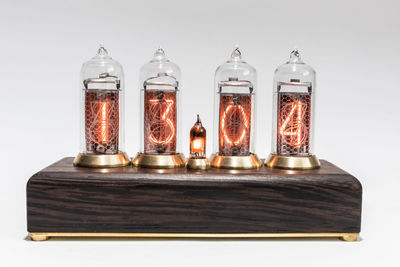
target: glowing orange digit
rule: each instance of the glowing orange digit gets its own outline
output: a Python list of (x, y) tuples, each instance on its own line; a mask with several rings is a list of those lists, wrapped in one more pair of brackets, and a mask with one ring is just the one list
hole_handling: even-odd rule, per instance
[[(249, 124), (246, 116), (244, 108), (240, 105), (234, 105), (230, 104), (226, 109), (223, 114), (223, 119), (222, 117), (221, 125), (222, 131), (224, 138), (228, 144), (238, 145), (242, 143), (246, 135), (246, 129), (248, 129)], [(239, 110), (239, 115), (240, 113), (243, 119), (244, 120), (242, 120), (245, 127), (240, 135), (236, 140), (232, 140), (227, 132), (226, 125), (226, 120), (227, 114), (232, 110), (230, 109), (235, 109)]]
[(107, 143), (107, 127), (108, 129), (107, 122), (107, 104), (106, 102), (102, 102), (100, 103), (101, 107), (101, 111), (100, 116), (101, 116), (100, 121), (100, 139), (102, 143)]
[[(295, 101), (289, 105), (293, 105), (288, 115), (285, 119), (279, 131), (282, 136), (288, 136), (295, 137), (294, 141), (291, 140), (290, 144), (297, 147), (301, 145), (302, 143), (302, 127), (303, 129), (302, 114), (303, 104), (299, 101)], [(296, 116), (296, 120), (295, 121), (294, 117), (296, 110), (297, 112)]]
[(202, 153), (203, 148), (204, 144), (204, 139), (202, 138), (195, 138), (192, 142), (192, 151), (195, 153)]
[[(169, 116), (168, 116), (175, 101), (171, 100), (164, 100), (167, 105), (167, 107), (163, 114), (162, 113), (161, 119), (163, 122), (167, 124), (170, 129), (170, 133), (167, 138), (163, 139), (162, 138), (158, 139), (154, 136), (152, 131), (149, 137), (153, 143), (160, 144), (167, 144), (171, 142), (175, 135), (175, 128), (172, 121)], [(156, 99), (148, 100), (154, 105), (160, 105), (160, 109), (163, 103)]]

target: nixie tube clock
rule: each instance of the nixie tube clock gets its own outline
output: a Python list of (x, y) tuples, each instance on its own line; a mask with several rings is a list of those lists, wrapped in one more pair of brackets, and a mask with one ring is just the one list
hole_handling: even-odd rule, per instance
[(203, 126), (200, 119), (199, 115), (197, 115), (197, 120), (193, 127), (191, 128), (190, 133), (190, 153), (189, 158), (186, 163), (186, 167), (189, 169), (200, 170), (204, 170), (210, 168), (210, 163), (206, 156), (206, 130)]
[(262, 165), (260, 160), (254, 152), (254, 140), (256, 81), (256, 70), (242, 59), (240, 50), (236, 47), (232, 53), (229, 60), (217, 68), (215, 76), (215, 86), (216, 90), (215, 101), (215, 110), (214, 131), (215, 135), (214, 144), (214, 153), (210, 158), (211, 166), (216, 168), (239, 169), (247, 169), (258, 168)]
[(141, 68), (140, 74), (141, 94), (141, 109), (140, 113), (141, 119), (141, 150), (133, 160), (132, 162), (134, 166), (154, 168), (171, 168), (182, 167), (186, 164), (184, 156), (180, 151), (180, 98), (180, 70), (178, 66), (166, 58), (164, 50), (160, 48), (156, 50), (152, 60)]
[(318, 158), (312, 153), (313, 129), (313, 124), (315, 100), (315, 72), (313, 68), (305, 64), (301, 59), (298, 51), (296, 49), (291, 52), (289, 61), (276, 69), (274, 77), (273, 106), (273, 122), (272, 145), (272, 151), (269, 157), (266, 161), (267, 166), (272, 167), (290, 169), (309, 169), (318, 168), (320, 165)]
[(110, 57), (106, 49), (102, 45), (98, 50), (97, 55), (90, 60), (83, 64), (81, 71), (81, 126), (82, 130), (81, 135), (81, 151), (75, 159), (73, 163), (77, 166), (102, 168), (105, 167), (119, 167), (128, 165), (130, 162), (128, 155), (123, 151), (124, 147), (123, 108), (124, 100), (123, 96), (124, 82), (123, 70), (121, 65)]

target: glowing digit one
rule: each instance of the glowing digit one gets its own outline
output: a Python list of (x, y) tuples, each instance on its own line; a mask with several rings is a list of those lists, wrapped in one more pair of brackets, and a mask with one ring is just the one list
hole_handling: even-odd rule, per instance
[(86, 153), (107, 153), (109, 154), (118, 152), (119, 118), (119, 100), (118, 91), (114, 92), (100, 93), (93, 90), (89, 90), (85, 92), (85, 133)]
[[(302, 135), (303, 127), (304, 127), (302, 119), (303, 115), (303, 105), (301, 101), (297, 100), (287, 105), (291, 105), (292, 107), (288, 115), (285, 119), (280, 128), (279, 131), (282, 136), (288, 136), (293, 137), (295, 138), (290, 138), (289, 144), (293, 146), (297, 147), (301, 146), (302, 142)], [(296, 119), (293, 117), (295, 117), (295, 113), (297, 110)]]
[(101, 104), (101, 109), (100, 116), (101, 114), (100, 123), (100, 136), (101, 142), (106, 143), (107, 143), (108, 140), (107, 133), (108, 128), (107, 123), (107, 103), (103, 102), (99, 104)]

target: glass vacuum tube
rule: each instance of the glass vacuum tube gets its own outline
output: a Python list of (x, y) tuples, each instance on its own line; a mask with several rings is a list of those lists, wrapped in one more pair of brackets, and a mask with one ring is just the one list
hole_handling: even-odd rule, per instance
[(288, 62), (276, 69), (274, 77), (273, 108), (272, 152), (269, 158), (266, 162), (267, 166), (274, 167), (292, 169), (309, 169), (319, 167), (319, 162), (312, 152), (313, 117), (315, 96), (315, 72), (313, 68), (307, 65), (301, 60), (299, 52), (295, 49), (291, 54)]
[(81, 71), (81, 99), (81, 125), (82, 129), (81, 140), (81, 151), (75, 159), (74, 164), (79, 166), (92, 167), (115, 167), (128, 165), (130, 161), (126, 153), (123, 152), (124, 147), (123, 110), (124, 99), (123, 97), (124, 79), (122, 66), (116, 61), (111, 58), (105, 48), (102, 45), (98, 50), (97, 55), (90, 60), (83, 64)]
[(255, 97), (256, 81), (257, 77), (255, 68), (245, 62), (242, 58), (240, 50), (236, 47), (232, 53), (229, 60), (217, 68), (215, 76), (215, 86), (216, 90), (215, 101), (215, 113), (214, 130), (215, 134), (214, 153), (211, 157), (211, 166), (219, 168), (242, 169), (257, 168), (261, 166), (261, 162), (254, 153), (254, 141)]
[(193, 158), (205, 158), (206, 156), (206, 130), (202, 125), (199, 115), (197, 115), (197, 120), (193, 127), (191, 128), (190, 133), (190, 157)]
[(200, 119), (199, 115), (197, 115), (197, 120), (193, 127), (191, 128), (190, 133), (190, 155), (185, 167), (189, 169), (207, 169), (211, 166), (206, 156), (206, 130), (203, 126)]
[(141, 94), (141, 150), (133, 161), (134, 166), (161, 168), (172, 168), (184, 166), (184, 156), (180, 152), (180, 104), (179, 100), (180, 88), (180, 69), (176, 64), (171, 62), (166, 58), (164, 50), (160, 48), (156, 50), (152, 60), (141, 68), (140, 74)]

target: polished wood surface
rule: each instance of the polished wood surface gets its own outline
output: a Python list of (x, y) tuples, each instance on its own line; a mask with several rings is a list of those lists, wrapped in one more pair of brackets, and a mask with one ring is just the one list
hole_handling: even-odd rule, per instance
[(236, 170), (210, 169), (206, 171), (191, 171), (183, 168), (179, 169), (159, 170), (139, 168), (131, 166), (108, 169), (95, 169), (75, 167), (72, 164), (73, 158), (64, 158), (32, 176), (27, 185), (27, 215), (29, 232), (142, 233), (356, 233), (360, 232), (362, 187), (357, 179), (329, 162), (321, 160), (321, 169), (301, 171), (291, 171), (269, 168), (264, 166), (258, 170)]

